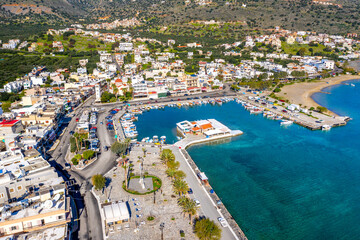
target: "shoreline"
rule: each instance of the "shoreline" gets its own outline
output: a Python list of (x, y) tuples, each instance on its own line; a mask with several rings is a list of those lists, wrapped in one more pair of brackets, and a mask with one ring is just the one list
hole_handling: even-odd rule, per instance
[[(316, 102), (311, 96), (316, 93), (322, 92), (322, 90), (328, 87), (338, 85), (346, 81), (360, 79), (360, 75), (342, 75), (331, 78), (328, 78), (317, 81), (309, 82), (303, 82), (295, 83), (290, 85), (286, 85), (282, 88), (280, 93), (277, 93), (277, 95), (284, 98), (289, 100), (292, 103), (298, 104), (308, 108), (313, 107), (315, 108), (321, 105)], [(339, 116), (330, 110), (327, 111), (334, 116)]]

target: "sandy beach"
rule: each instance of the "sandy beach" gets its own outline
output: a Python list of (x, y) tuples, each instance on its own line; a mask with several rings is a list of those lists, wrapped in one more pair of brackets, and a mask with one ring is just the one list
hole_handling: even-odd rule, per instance
[[(277, 96), (283, 97), (288, 100), (292, 103), (302, 105), (300, 106), (308, 108), (313, 107), (315, 108), (320, 105), (314, 101), (311, 96), (317, 92), (321, 92), (324, 88), (342, 83), (344, 81), (356, 79), (360, 79), (360, 75), (343, 75), (335, 77), (312, 82), (302, 82), (284, 86), (281, 90), (281, 92), (277, 93)], [(337, 114), (330, 112), (335, 115)]]

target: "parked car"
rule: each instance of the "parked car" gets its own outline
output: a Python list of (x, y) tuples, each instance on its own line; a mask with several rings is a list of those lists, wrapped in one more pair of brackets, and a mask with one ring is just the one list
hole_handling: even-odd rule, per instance
[(74, 131), (71, 131), (69, 132), (71, 136), (72, 135), (74, 134)]
[(218, 220), (220, 223), (222, 227), (228, 227), (228, 223), (227, 222), (224, 218), (220, 217), (219, 216)]
[(199, 200), (195, 199), (194, 200), (194, 201), (197, 207), (201, 205)]
[(190, 188), (189, 187), (188, 194), (193, 194), (193, 190)]
[(72, 166), (68, 163), (65, 163), (65, 167), (66, 169), (70, 169), (71, 167)]

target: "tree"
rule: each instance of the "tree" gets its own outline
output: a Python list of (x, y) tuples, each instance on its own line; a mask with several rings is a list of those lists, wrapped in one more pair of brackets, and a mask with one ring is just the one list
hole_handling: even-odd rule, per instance
[(300, 48), (298, 52), (297, 51), (297, 55), (304, 56), (306, 52), (306, 49), (304, 48)]
[(186, 175), (182, 170), (177, 170), (179, 171), (175, 171), (174, 177), (176, 178), (174, 179), (183, 179), (187, 176)]
[(130, 139), (125, 139), (124, 141), (120, 142), (117, 141), (113, 143), (113, 145), (111, 147), (111, 151), (116, 154), (119, 155), (125, 153), (129, 145), (130, 141)]
[(316, 110), (321, 113), (323, 113), (327, 111), (327, 108), (326, 107), (318, 106), (317, 106)]
[(194, 200), (187, 197), (181, 197), (180, 199), (179, 197), (178, 203), (181, 207), (183, 211), (184, 214), (189, 214), (189, 220), (191, 221), (192, 216), (196, 214), (197, 212), (198, 207), (197, 207), (195, 202)]
[(172, 168), (168, 168), (166, 171), (167, 176), (171, 178), (172, 180), (174, 178), (177, 171), (177, 170)]
[(173, 161), (175, 160), (171, 161), (168, 161), (167, 164), (166, 164), (168, 168), (177, 169), (179, 168), (180, 164), (178, 161)]
[(83, 158), (87, 160), (93, 157), (95, 153), (93, 150), (86, 150), (88, 151), (84, 151), (82, 155), (83, 155)]
[(142, 148), (143, 154), (144, 159), (146, 156), (146, 149), (144, 148)]
[(165, 164), (170, 161), (174, 161), (175, 160), (175, 156), (170, 149), (164, 149), (162, 152), (160, 157), (161, 159)]
[(173, 185), (175, 193), (179, 194), (179, 196), (180, 196), (188, 191), (189, 188), (187, 183), (185, 181), (178, 179), (174, 181)]
[(110, 93), (107, 91), (106, 91), (102, 93), (101, 98), (101, 102), (106, 102), (110, 101), (111, 98), (115, 97), (115, 95)]
[(201, 219), (197, 219), (194, 230), (195, 233), (200, 240), (219, 240), (221, 237), (221, 231), (222, 231), (217, 224), (213, 221), (209, 219), (205, 218)]
[(128, 181), (127, 176), (127, 170), (128, 168), (126, 160), (125, 162), (124, 160), (122, 168), (124, 169), (125, 184), (125, 189), (127, 189), (127, 179)]
[(76, 166), (77, 164), (78, 166), (79, 160), (74, 157), (71, 159), (71, 162), (74, 163), (72, 164)]
[(119, 90), (115, 84), (110, 85), (112, 86), (113, 92), (115, 95), (117, 99), (118, 95)]
[(96, 175), (94, 175), (91, 180), (92, 180), (92, 183), (96, 190), (100, 190), (105, 187), (106, 179), (102, 175), (98, 174)]

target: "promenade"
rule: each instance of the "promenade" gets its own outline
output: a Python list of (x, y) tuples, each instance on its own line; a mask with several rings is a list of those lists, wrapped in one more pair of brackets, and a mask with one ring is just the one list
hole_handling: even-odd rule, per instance
[(203, 185), (200, 180), (196, 174), (199, 170), (185, 149), (181, 149), (175, 145), (171, 146), (168, 146), (163, 147), (171, 149), (174, 154), (176, 159), (180, 162), (180, 169), (186, 173), (186, 177), (185, 179), (189, 186), (193, 190), (193, 194), (196, 199), (200, 201), (201, 205), (200, 207), (205, 216), (210, 219), (219, 224), (218, 220), (219, 216), (224, 218), (229, 222), (229, 227), (221, 227), (222, 231), (222, 237), (221, 239), (225, 240), (236, 239), (247, 240), (245, 235), (227, 210), (223, 204), (217, 206), (216, 201), (219, 200), (215, 192), (210, 194), (209, 190), (211, 189), (211, 185), (207, 186)]

